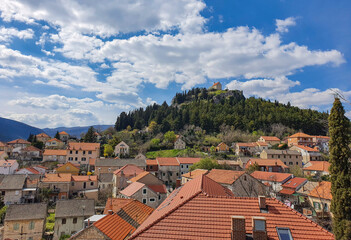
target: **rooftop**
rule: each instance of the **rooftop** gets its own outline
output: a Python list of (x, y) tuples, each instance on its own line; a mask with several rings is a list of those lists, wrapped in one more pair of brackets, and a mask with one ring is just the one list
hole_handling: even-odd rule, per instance
[(115, 213), (117, 212), (124, 206), (132, 201), (133, 201), (133, 199), (119, 198), (108, 198), (108, 201), (107, 199), (104, 211), (104, 214), (108, 214), (108, 211), (111, 210)]
[(93, 199), (75, 199), (73, 200), (58, 200), (56, 203), (56, 213), (55, 217), (59, 218), (66, 217), (90, 216), (91, 216), (95, 214), (95, 204)]
[(180, 165), (177, 159), (178, 158), (156, 158), (157, 161), (159, 166), (178, 166)]
[(331, 189), (331, 182), (323, 181), (319, 183), (308, 195), (313, 197), (326, 199), (331, 200), (332, 200)]
[(45, 174), (45, 176), (42, 180), (42, 182), (71, 182), (71, 176), (73, 176), (69, 173), (53, 173), (51, 174)]
[(62, 144), (62, 141), (56, 138), (53, 138), (47, 141), (48, 142), (52, 142), (56, 141), (57, 142), (61, 142)]
[(261, 138), (262, 138), (266, 141), (279, 141), (281, 140), (277, 137), (273, 136), (261, 136)]
[(100, 150), (100, 143), (84, 143), (70, 142), (68, 145), (68, 149), (71, 150), (78, 150), (93, 151)]
[(47, 215), (47, 204), (45, 203), (32, 203), (30, 204), (18, 204), (14, 205), (14, 204), (8, 206), (6, 213), (5, 221), (22, 220), (43, 219), (45, 219)]
[(209, 171), (205, 169), (196, 169), (194, 170), (189, 172), (182, 175), (183, 177), (192, 179), (195, 178), (200, 175), (206, 174)]
[[(122, 171), (125, 176), (133, 176), (135, 177), (141, 173), (144, 173), (145, 171), (137, 166), (133, 164), (128, 164), (115, 171), (114, 172), (115, 175), (121, 175), (122, 173)], [(120, 160), (116, 160), (114, 161), (118, 161)]]
[(206, 176), (218, 183), (225, 184), (233, 184), (239, 177), (245, 173), (244, 171), (222, 170), (224, 169), (212, 169)]
[(167, 192), (166, 186), (163, 184), (160, 184), (156, 185), (147, 185), (148, 189), (149, 188), (156, 193), (159, 193), (166, 194)]
[(5, 175), (2, 180), (0, 184), (0, 190), (19, 190), (23, 188), (25, 184), (26, 179), (26, 175), (18, 174), (14, 174), (16, 175)]
[(301, 149), (305, 150), (309, 152), (320, 152), (318, 150), (307, 146), (301, 145), (299, 145), (295, 146)]
[(120, 194), (122, 194), (126, 196), (130, 197), (138, 191), (145, 186), (145, 184), (138, 182), (133, 182), (124, 189), (121, 192), (120, 190)]
[(98, 180), (101, 182), (112, 182), (113, 178), (113, 173), (100, 173), (99, 176)]
[(202, 158), (198, 158), (182, 157), (177, 157), (179, 163), (182, 164), (194, 164), (200, 161), (201, 159)]
[(46, 138), (50, 138), (50, 136), (45, 133), (39, 133), (41, 134), (37, 134), (36, 137)]
[(291, 138), (299, 138), (297, 137), (304, 138), (312, 138), (313, 136), (300, 132), (295, 134), (294, 134), (288, 137)]
[(149, 174), (152, 174), (146, 171), (144, 171), (140, 173), (136, 176), (130, 179), (131, 182), (136, 182), (143, 178), (144, 177)]
[(17, 163), (17, 160), (0, 160), (0, 167), (6, 167), (11, 166), (16, 163)]
[(266, 154), (274, 154), (289, 155), (301, 155), (301, 153), (297, 151), (293, 150), (279, 150), (273, 149), (270, 149), (266, 150), (262, 150), (268, 153)]
[(311, 165), (302, 169), (305, 171), (305, 170), (310, 171), (317, 171), (326, 172), (330, 173), (329, 172), (330, 163), (326, 161), (311, 161), (309, 162)]
[(60, 131), (62, 132), (59, 132), (59, 135), (70, 135), (64, 131)]
[(306, 178), (302, 178), (296, 177), (291, 179), (290, 179), (285, 183), (281, 186), (284, 188), (290, 188), (295, 189), (302, 185), (303, 184), (307, 182), (307, 179)]
[(279, 166), (283, 168), (289, 168), (279, 159), (265, 159), (255, 158), (251, 158), (246, 165), (245, 168), (247, 168), (251, 165), (255, 164), (256, 163), (260, 166)]
[(78, 175), (79, 176), (75, 175), (72, 175), (72, 181), (79, 182), (97, 181), (98, 177), (95, 175), (88, 176)]
[(42, 154), (45, 156), (53, 155), (60, 156), (66, 156), (67, 154), (67, 150), (63, 150), (49, 149), (45, 149), (44, 153)]
[(9, 142), (7, 143), (9, 144), (26, 144), (30, 145), (31, 143), (23, 139), (15, 139), (17, 140), (13, 140)]
[(282, 173), (270, 172), (256, 171), (250, 175), (259, 180), (265, 181), (278, 182), (284, 182), (292, 177), (294, 175), (287, 173)]

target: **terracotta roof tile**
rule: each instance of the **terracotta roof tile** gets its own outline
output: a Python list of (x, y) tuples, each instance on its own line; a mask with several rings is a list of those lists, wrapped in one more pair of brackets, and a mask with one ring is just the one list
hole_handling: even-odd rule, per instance
[(291, 178), (294, 175), (287, 173), (282, 173), (270, 172), (256, 171), (250, 175), (259, 180), (275, 182), (284, 182)]
[(41, 134), (37, 134), (36, 137), (46, 138), (50, 138), (50, 136), (45, 133), (39, 133)]
[(71, 182), (71, 176), (73, 176), (69, 173), (61, 173), (59, 174), (46, 174), (44, 178), (41, 180), (44, 182)]
[(179, 162), (178, 162), (177, 158), (156, 158), (157, 161), (159, 166), (179, 166)]
[(330, 163), (326, 161), (310, 161), (311, 166), (303, 168), (303, 170), (314, 171), (319, 171), (326, 172), (330, 173), (329, 172)]
[(194, 164), (200, 161), (202, 159), (200, 158), (193, 158), (181, 157), (177, 157), (178, 162), (181, 164)]
[(295, 138), (299, 137), (306, 138), (312, 138), (313, 136), (300, 132), (295, 134), (294, 134), (288, 137), (291, 138)]
[(16, 163), (17, 163), (17, 160), (11, 160), (7, 159), (9, 160), (0, 160), (0, 167), (6, 167), (11, 166)]
[(196, 169), (194, 170), (189, 172), (182, 175), (183, 177), (192, 179), (198, 177), (196, 176), (202, 175), (208, 173), (208, 170), (202, 169)]
[(308, 195), (314, 197), (320, 198), (327, 199), (331, 200), (332, 199), (331, 190), (331, 182), (323, 181), (319, 183)]
[(90, 158), (89, 161), (89, 165), (94, 166), (95, 166), (96, 158)]
[(79, 182), (95, 181), (97, 181), (97, 176), (93, 175), (89, 176), (76, 175), (72, 175), (72, 181)]
[(71, 150), (78, 150), (93, 151), (100, 150), (100, 143), (84, 143), (70, 142), (68, 145), (68, 149)]
[(121, 192), (120, 190), (120, 194), (122, 194), (129, 197), (136, 193), (138, 191), (145, 186), (145, 184), (138, 182), (133, 182), (124, 189)]
[(222, 170), (224, 169), (212, 169), (206, 176), (218, 183), (225, 184), (233, 184), (241, 175), (245, 173), (244, 171)]
[(283, 188), (279, 193), (281, 194), (290, 195), (294, 194), (295, 192), (295, 190), (286, 188)]
[(260, 166), (279, 166), (283, 168), (289, 168), (279, 159), (266, 159), (254, 158), (250, 158), (245, 167), (246, 168), (247, 168), (251, 165), (255, 164), (256, 163)]
[(266, 141), (279, 141), (281, 140), (277, 137), (273, 136), (261, 136), (261, 138), (262, 138)]
[(290, 188), (295, 189), (299, 187), (307, 182), (307, 179), (306, 178), (302, 178), (297, 177), (290, 179), (285, 183), (281, 186), (284, 188)]
[(59, 135), (70, 135), (64, 131), (60, 131), (62, 132), (59, 132)]
[(159, 184), (161, 185), (147, 185), (148, 189), (149, 188), (156, 193), (165, 193), (166, 195), (167, 191), (166, 186), (163, 184)]
[(147, 175), (151, 173), (148, 173), (150, 172), (144, 171), (140, 173), (136, 176), (130, 179), (131, 182), (137, 182), (138, 181)]
[(250, 142), (246, 143), (236, 143), (237, 146), (242, 147), (256, 147), (257, 145), (257, 143), (255, 142)]
[(26, 144), (30, 145), (31, 143), (23, 139), (18, 139), (8, 142), (8, 144)]
[(267, 229), (267, 239), (274, 240), (279, 240), (276, 227), (282, 227), (290, 229), (292, 236), (295, 240), (330, 240), (334, 239), (334, 235), (294, 210), (275, 199), (266, 198), (267, 212), (261, 212), (259, 206), (257, 198), (239, 198), (228, 196), (218, 195), (220, 196), (209, 195), (199, 189), (209, 184), (214, 184), (218, 189), (220, 186), (217, 182), (207, 183), (205, 179), (211, 180), (204, 175), (188, 182), (181, 188), (174, 191), (150, 216), (132, 235), (131, 239), (226, 239), (231, 240), (231, 216), (245, 216), (245, 229), (247, 234), (252, 234), (252, 217), (265, 217)]
[(49, 149), (45, 149), (44, 153), (42, 154), (45, 156), (51, 156), (49, 155), (54, 156), (52, 155), (61, 156), (66, 156), (67, 154), (67, 150), (63, 150)]
[(320, 152), (318, 150), (307, 146), (301, 145), (299, 145), (295, 146), (301, 149), (305, 150), (309, 152)]
[(40, 149), (33, 146), (27, 146), (27, 147), (23, 149), (23, 151), (32, 152), (39, 152), (37, 151), (41, 152), (41, 150)]
[(146, 165), (154, 165), (152, 166), (157, 165), (158, 165), (157, 160), (155, 159), (146, 159)]
[(119, 175), (123, 172), (124, 175), (130, 178), (133, 177), (134, 177), (143, 172), (144, 172), (144, 170), (133, 164), (128, 164), (115, 171), (114, 172), (115, 175)]
[(133, 201), (133, 199), (119, 198), (108, 198), (108, 201), (107, 199), (104, 211), (104, 214), (108, 214), (108, 211), (111, 210), (115, 213), (119, 211), (122, 207), (129, 203)]
[(57, 142), (62, 143), (62, 141), (56, 138), (53, 138), (47, 141), (48, 142), (52, 142), (56, 141)]

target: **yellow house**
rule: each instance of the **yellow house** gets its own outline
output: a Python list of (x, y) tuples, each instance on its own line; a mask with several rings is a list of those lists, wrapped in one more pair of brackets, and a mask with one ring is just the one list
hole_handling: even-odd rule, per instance
[(73, 164), (69, 162), (66, 163), (58, 167), (56, 170), (57, 173), (71, 173), (73, 175), (78, 175), (80, 170), (79, 167), (78, 167)]

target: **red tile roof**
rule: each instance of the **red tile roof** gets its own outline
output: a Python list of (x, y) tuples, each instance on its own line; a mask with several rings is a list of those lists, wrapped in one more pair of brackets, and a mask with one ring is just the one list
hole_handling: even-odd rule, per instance
[(297, 138), (299, 137), (302, 138), (300, 137), (305, 138), (312, 138), (313, 136), (300, 132), (295, 134), (294, 134), (288, 137), (291, 138)]
[(165, 193), (166, 195), (167, 191), (166, 186), (163, 184), (159, 185), (147, 185), (148, 189), (149, 188), (156, 193)]
[(51, 156), (49, 155), (54, 156), (52, 155), (61, 156), (66, 156), (67, 154), (67, 150), (63, 150), (49, 149), (45, 149), (44, 153), (42, 154), (45, 156)]
[(252, 234), (252, 227), (253, 217), (263, 217), (266, 219), (267, 239), (274, 240), (279, 240), (276, 227), (290, 228), (292, 236), (295, 240), (330, 240), (334, 239), (334, 235), (299, 213), (275, 199), (266, 198), (267, 212), (261, 212), (257, 198), (236, 198), (222, 193), (218, 194), (206, 194), (205, 189), (217, 189), (221, 186), (203, 175), (186, 183), (183, 187), (174, 191), (150, 216), (132, 235), (131, 239), (226, 239), (231, 240), (231, 228), (232, 216), (245, 216), (245, 229), (247, 234)]
[(140, 168), (133, 164), (128, 164), (115, 171), (114, 172), (115, 175), (119, 175), (123, 172), (124, 175), (130, 178), (133, 177), (134, 177), (143, 172), (144, 172), (144, 170)]
[(326, 136), (314, 136), (312, 137), (325, 139), (330, 139), (330, 137)]
[(219, 82), (214, 83), (212, 86), (215, 86), (221, 83)]
[(260, 166), (279, 166), (283, 168), (289, 168), (279, 159), (265, 159), (255, 158), (251, 158), (247, 163), (245, 167), (245, 168), (249, 168), (249, 166), (254, 164), (256, 163)]
[(11, 166), (16, 163), (17, 163), (17, 160), (0, 160), (0, 167), (6, 167)]
[(182, 175), (182, 177), (188, 178), (192, 179), (195, 178), (200, 175), (206, 174), (208, 171), (209, 170), (201, 169), (196, 169), (194, 170), (189, 172)]
[(105, 207), (104, 211), (104, 214), (108, 214), (109, 212), (107, 211), (111, 210), (115, 213), (119, 211), (122, 207), (133, 201), (133, 199), (119, 198), (108, 198), (108, 201), (107, 199)]
[(228, 170), (216, 169), (212, 169), (206, 176), (218, 183), (225, 184), (233, 184), (241, 175), (245, 173), (244, 171), (236, 171)]
[(27, 146), (27, 147), (23, 149), (23, 151), (32, 152), (40, 152), (41, 150), (40, 149), (33, 146)]
[(310, 171), (317, 171), (326, 172), (330, 173), (329, 172), (330, 163), (326, 161), (311, 161), (308, 163), (312, 164), (311, 166), (303, 168), (304, 172), (305, 170)]
[(39, 133), (41, 134), (37, 134), (36, 137), (45, 138), (50, 138), (50, 136), (49, 136), (45, 133)]
[(73, 176), (69, 173), (61, 173), (59, 174), (46, 174), (44, 178), (43, 177), (42, 182), (71, 182), (71, 176)]
[(80, 150), (91, 151), (100, 150), (100, 143), (84, 143), (70, 142), (68, 145), (68, 149), (71, 150)]
[(130, 197), (138, 191), (145, 186), (145, 184), (138, 182), (133, 182), (124, 189), (121, 192), (120, 190), (120, 194), (124, 195), (128, 197)]
[(279, 141), (281, 140), (277, 137), (273, 136), (261, 136), (261, 138), (262, 138), (266, 141)]
[(47, 141), (48, 142), (52, 142), (56, 141), (57, 142), (62, 143), (62, 141), (56, 138), (54, 138)]
[(280, 194), (291, 195), (295, 193), (295, 191), (296, 190), (292, 189), (285, 188), (283, 189), (279, 192)]
[(30, 145), (31, 143), (23, 139), (18, 139), (8, 142), (8, 144), (26, 144)]
[(249, 142), (245, 143), (236, 143), (237, 146), (242, 147), (256, 147), (257, 145), (257, 143), (255, 142)]
[(182, 157), (177, 157), (179, 163), (182, 164), (194, 164), (200, 161), (201, 159), (202, 158), (198, 158)]
[(130, 179), (131, 182), (136, 182), (143, 178), (144, 177), (149, 174), (152, 174), (146, 171), (144, 171), (140, 173), (136, 176)]
[(70, 135), (64, 131), (60, 131), (62, 132), (59, 132), (59, 135)]
[(300, 148), (301, 149), (305, 150), (309, 152), (318, 152), (318, 150), (313, 148), (308, 147), (303, 145), (297, 145), (296, 147)]
[(250, 175), (259, 180), (265, 181), (278, 182), (283, 182), (287, 180), (293, 176), (292, 174), (285, 173), (267, 172), (259, 171), (255, 171)]
[(152, 166), (157, 165), (158, 165), (157, 160), (155, 159), (146, 159), (146, 165), (154, 165)]
[(95, 175), (88, 176), (78, 175), (72, 175), (72, 181), (79, 182), (97, 181), (97, 176)]
[(295, 189), (307, 182), (307, 179), (306, 178), (302, 178), (296, 177), (291, 179), (290, 179), (285, 183), (281, 186), (284, 188), (290, 188)]
[(19, 169), (18, 171), (22, 170), (26, 170), (34, 174), (40, 174), (40, 172), (32, 167), (26, 167), (28, 168)]
[(157, 161), (159, 166), (179, 166), (179, 162), (178, 162), (177, 158), (156, 158)]
[(327, 199), (332, 200), (331, 189), (331, 182), (323, 181), (319, 183), (308, 195), (313, 197)]

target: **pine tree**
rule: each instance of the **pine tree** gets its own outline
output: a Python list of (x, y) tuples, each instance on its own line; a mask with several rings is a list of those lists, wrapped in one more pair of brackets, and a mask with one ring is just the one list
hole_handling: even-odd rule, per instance
[(95, 134), (93, 133), (95, 133), (95, 129), (91, 126), (88, 130), (84, 137), (84, 142), (89, 142), (91, 143), (96, 142)]
[(350, 121), (344, 116), (345, 112), (339, 98), (336, 97), (329, 117), (329, 121), (330, 143), (329, 141), (330, 157), (329, 162), (331, 163), (330, 170), (330, 177), (332, 185), (331, 188), (332, 197), (331, 210), (333, 214), (333, 229), (336, 239), (342, 240), (351, 239), (351, 173), (349, 159), (351, 157), (351, 153), (349, 145), (350, 141), (349, 133), (350, 127)]
[(55, 138), (59, 140), (60, 140), (60, 136), (58, 131), (57, 131), (54, 137)]

